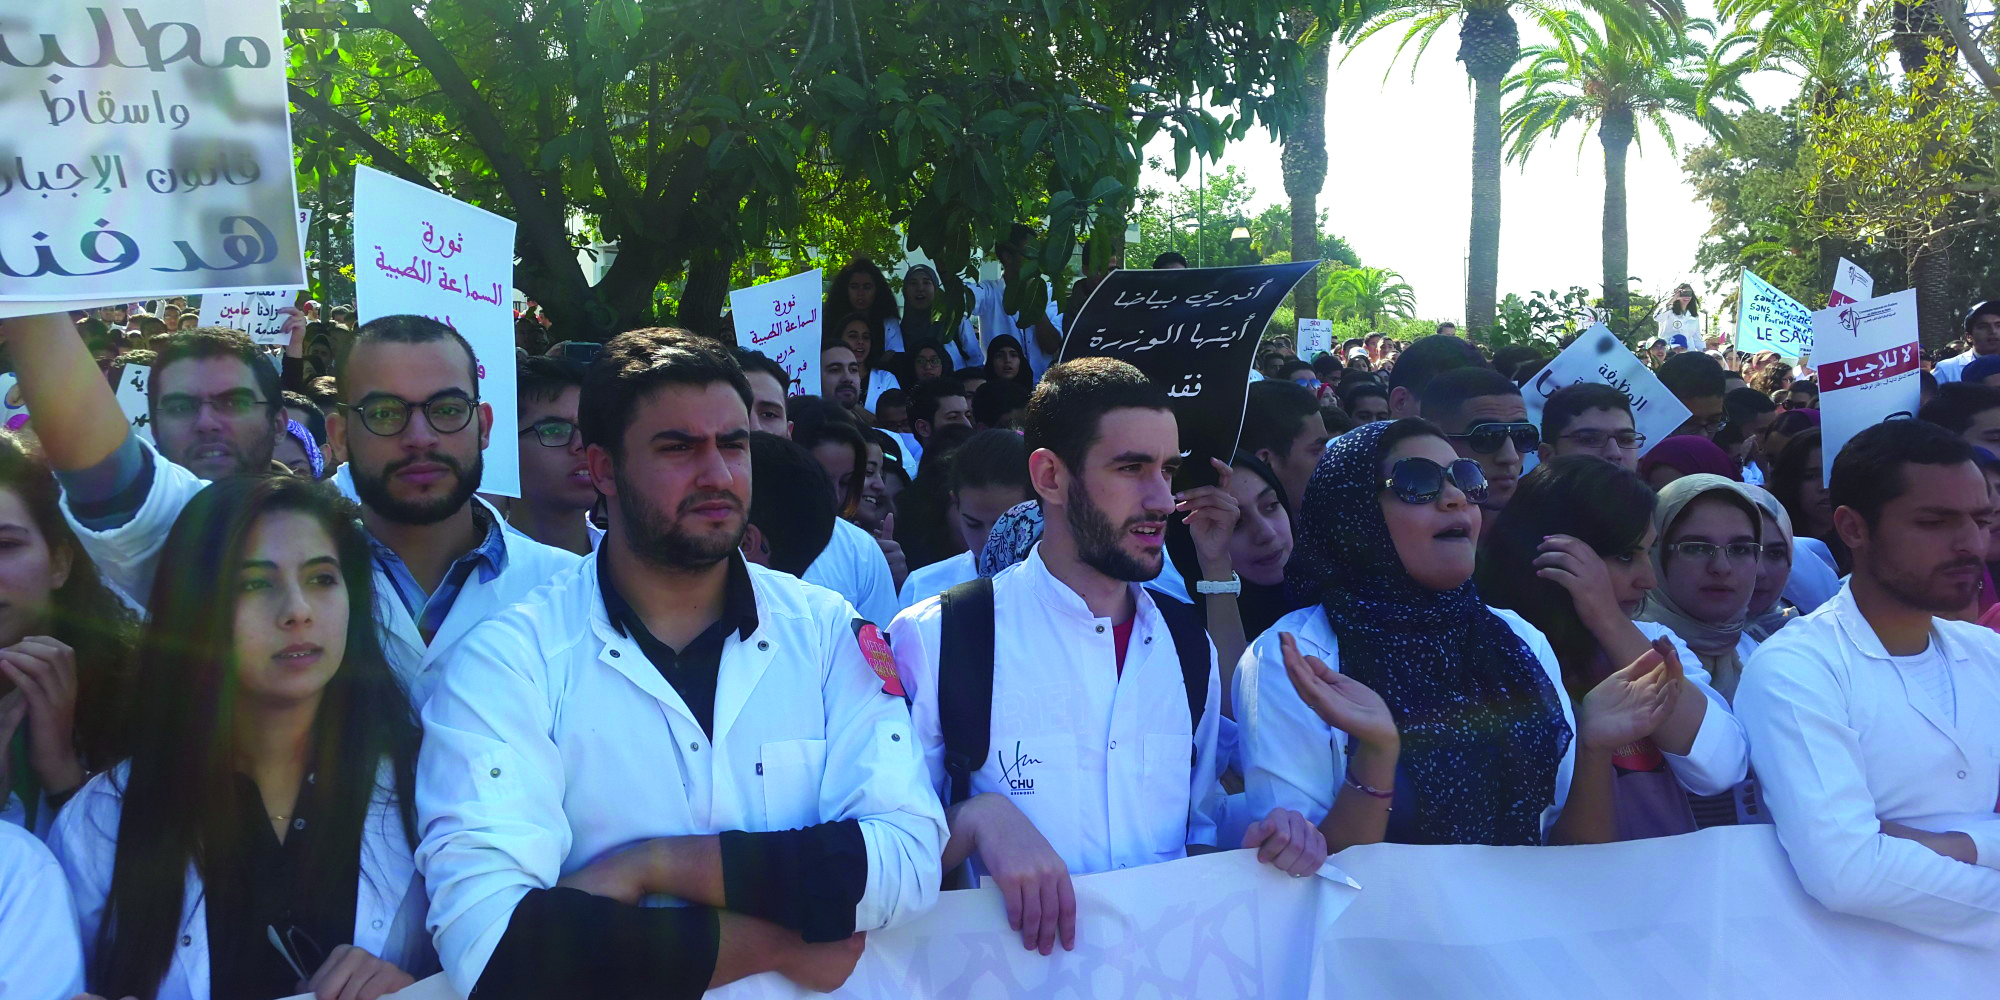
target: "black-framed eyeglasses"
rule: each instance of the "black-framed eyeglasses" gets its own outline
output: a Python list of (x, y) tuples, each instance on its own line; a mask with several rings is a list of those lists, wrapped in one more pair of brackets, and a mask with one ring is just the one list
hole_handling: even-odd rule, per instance
[(448, 434), (463, 430), (471, 421), (476, 408), (476, 401), (455, 390), (445, 390), (422, 402), (414, 402), (386, 394), (370, 395), (357, 404), (346, 404), (343, 409), (356, 415), (364, 428), (376, 435), (387, 437), (400, 434), (407, 426), (413, 409), (422, 411), (430, 427), (437, 433)]
[(1445, 435), (1448, 439), (1465, 442), (1470, 449), (1481, 454), (1489, 454), (1498, 451), (1509, 439), (1513, 442), (1517, 452), (1524, 454), (1537, 448), (1541, 440), (1539, 428), (1533, 423), (1522, 421), (1518, 422), (1485, 422), (1472, 424), (1464, 433)]
[(546, 418), (540, 420), (519, 432), (518, 436), (536, 435), (539, 445), (551, 448), (566, 448), (573, 444), (579, 431), (577, 423), (557, 418)]
[(1615, 443), (1620, 449), (1629, 451), (1641, 448), (1647, 440), (1646, 435), (1631, 430), (1615, 431), (1608, 431), (1596, 429), (1586, 429), (1566, 432), (1559, 436), (1562, 440), (1571, 441), (1583, 448), (1592, 449), (1602, 448), (1609, 443)]
[(1478, 463), (1470, 459), (1457, 459), (1445, 467), (1422, 457), (1410, 457), (1399, 460), (1390, 468), (1390, 476), (1381, 481), (1383, 488), (1390, 490), (1400, 502), (1415, 505), (1433, 504), (1442, 494), (1446, 481), (1459, 490), (1473, 503), (1483, 502), (1488, 496), (1488, 483)]
[(1693, 560), (1711, 560), (1718, 554), (1722, 554), (1731, 562), (1740, 562), (1758, 559), (1763, 553), (1763, 547), (1756, 543), (1740, 542), (1721, 544), (1697, 541), (1686, 541), (1665, 544), (1663, 548), (1667, 551)]
[(160, 398), (155, 408), (160, 419), (181, 420), (192, 420), (204, 406), (212, 407), (221, 417), (238, 418), (250, 414), (258, 407), (268, 405), (268, 400), (260, 399), (251, 389), (238, 389), (207, 397), (178, 394), (167, 395)]

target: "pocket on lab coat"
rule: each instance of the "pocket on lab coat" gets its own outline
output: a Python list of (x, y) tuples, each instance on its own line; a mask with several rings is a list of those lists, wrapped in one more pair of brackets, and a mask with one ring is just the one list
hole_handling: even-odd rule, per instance
[(1176, 857), (1185, 851), (1189, 828), (1193, 738), (1187, 735), (1150, 734), (1145, 738), (1144, 804), (1147, 814), (1143, 819), (1143, 828), (1148, 832), (1150, 848), (1156, 853)]
[(820, 823), (819, 808), (820, 793), (826, 762), (827, 740), (803, 739), (763, 744), (760, 753), (761, 776), (767, 830), (797, 829)]

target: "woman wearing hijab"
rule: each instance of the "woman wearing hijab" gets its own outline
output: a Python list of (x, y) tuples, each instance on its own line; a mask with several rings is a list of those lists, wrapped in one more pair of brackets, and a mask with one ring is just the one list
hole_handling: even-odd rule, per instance
[(984, 368), (990, 379), (998, 381), (1011, 381), (1033, 390), (1035, 382), (1020, 341), (1011, 334), (998, 334), (987, 344), (987, 357)]
[(1830, 567), (1815, 558), (1798, 559), (1790, 515), (1768, 490), (1746, 485), (1745, 492), (1760, 511), (1763, 537), (1757, 580), (1751, 598), (1746, 633), (1761, 643), (1791, 619), (1809, 613), (1838, 592), (1839, 580)]
[(1641, 619), (1666, 625), (1695, 653), (1723, 696), (1732, 698), (1744, 663), (1758, 642), (1745, 632), (1751, 598), (1757, 584), (1763, 537), (1760, 512), (1743, 486), (1716, 475), (1700, 474), (1681, 478), (1661, 490), (1654, 514), (1655, 538), (1650, 555), (1660, 584), (1649, 596)]
[(1546, 636), (1561, 665), (1564, 687), (1578, 701), (1615, 669), (1663, 638), (1676, 645), (1683, 676), (1674, 711), (1651, 733), (1619, 749), (1614, 761), (1619, 840), (1630, 840), (1692, 832), (1696, 827), (1687, 796), (1725, 793), (1746, 776), (1749, 754), (1743, 731), (1695, 658), (1662, 624), (1632, 621), (1657, 583), (1650, 559), (1655, 495), (1636, 474), (1594, 456), (1566, 456), (1544, 464), (1522, 479), (1513, 500), (1489, 526), (1474, 581), (1493, 606), (1513, 610)]
[(1668, 438), (1647, 451), (1639, 461), (1638, 473), (1656, 491), (1681, 477), (1698, 474), (1710, 474), (1737, 481), (1741, 479), (1741, 469), (1727, 451), (1707, 438), (1693, 435), (1680, 435)]
[(1672, 715), (1683, 687), (1671, 648), (1654, 647), (1592, 688), (1575, 711), (1562, 683), (1561, 664), (1546, 638), (1516, 613), (1486, 608), (1471, 583), (1487, 485), (1476, 462), (1459, 458), (1438, 427), (1419, 418), (1366, 424), (1332, 441), (1306, 489), (1287, 578), (1294, 594), (1314, 603), (1283, 617), (1251, 645), (1238, 672), (1236, 694), (1249, 810), (1288, 805), (1319, 822), (1332, 849), (1385, 840), (1404, 843), (1513, 845), (1612, 841), (1617, 835), (1612, 786), (1614, 753)]

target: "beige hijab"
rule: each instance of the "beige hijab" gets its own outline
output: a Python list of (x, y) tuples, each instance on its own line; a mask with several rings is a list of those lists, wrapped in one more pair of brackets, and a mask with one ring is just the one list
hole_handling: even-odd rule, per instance
[[(1638, 619), (1665, 625), (1687, 644), (1710, 675), (1714, 689), (1731, 700), (1743, 669), (1735, 650), (1749, 622), (1748, 616), (1720, 624), (1698, 621), (1675, 604), (1662, 585), (1650, 592)], [(1694, 474), (1671, 482), (1661, 489), (1653, 520), (1657, 534), (1650, 554), (1657, 577), (1665, 581), (1664, 554), (1669, 528), (1690, 504), (1712, 494), (1721, 494), (1740, 507), (1751, 520), (1754, 535), (1762, 542), (1762, 519), (1758, 505), (1743, 484), (1712, 474)]]

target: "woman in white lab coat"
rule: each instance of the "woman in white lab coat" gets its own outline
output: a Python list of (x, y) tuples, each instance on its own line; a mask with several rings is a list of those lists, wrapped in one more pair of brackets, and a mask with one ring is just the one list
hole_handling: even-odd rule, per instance
[(98, 994), (188, 1000), (264, 1000), (303, 991), (370, 1000), (412, 983), (435, 966), (423, 922), (425, 895), (412, 861), (414, 764), (420, 735), (410, 706), (383, 653), (372, 616), (370, 553), (349, 505), (326, 486), (291, 477), (236, 477), (212, 483), (186, 505), (165, 543), (140, 652), (130, 758), (88, 783), (60, 815), (50, 843), (70, 881), (86, 962), (86, 984)]

